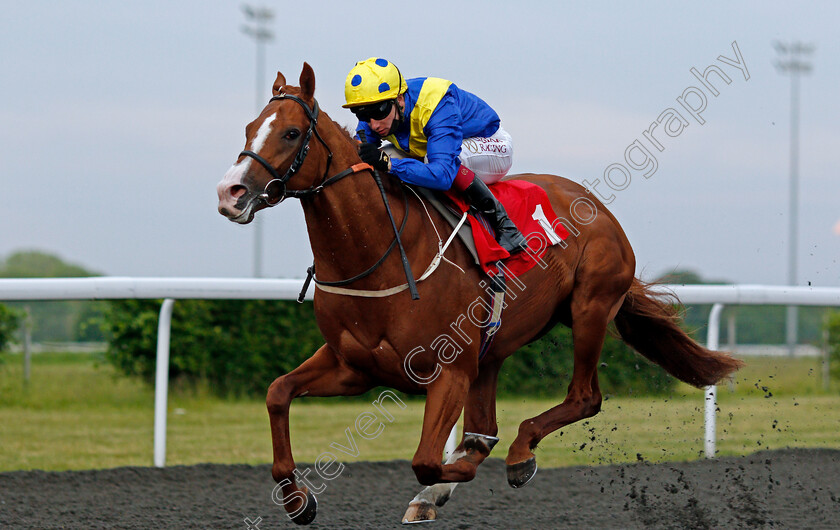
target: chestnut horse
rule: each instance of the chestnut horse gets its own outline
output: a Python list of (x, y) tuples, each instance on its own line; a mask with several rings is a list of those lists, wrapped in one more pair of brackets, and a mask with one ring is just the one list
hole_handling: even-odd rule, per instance
[[(578, 219), (567, 226), (571, 235), (564, 243), (549, 247), (538, 264), (510, 284), (503, 321), (488, 352), (480, 358), (481, 327), (463, 315), (474, 300), (487, 300), (487, 276), (475, 265), (466, 247), (458, 242), (446, 250), (446, 262), (417, 284), (419, 301), (408, 295), (403, 259), (393, 252), (396, 228), (400, 224), (405, 258), (415, 272), (436, 261), (442, 231), (446, 237), (450, 231), (439, 213), (424, 210), (424, 205), (398, 180), (384, 176), (381, 190), (370, 167), (361, 163), (352, 136), (317, 108), (314, 71), (305, 63), (297, 87), (287, 85), (284, 76), (278, 72), (270, 102), (246, 129), (246, 148), (218, 185), (219, 212), (236, 223), (250, 223), (256, 212), (291, 196), (301, 200), (315, 263), (316, 283), (353, 279), (342, 293), (316, 284), (314, 311), (326, 343), (296, 369), (278, 378), (268, 387), (267, 402), (273, 446), (273, 477), (282, 488), (283, 504), (295, 522), (305, 524), (314, 520), (317, 505), (314, 495), (295, 471), (289, 436), (289, 406), (295, 397), (357, 395), (379, 385), (426, 396), (421, 438), (411, 465), (420, 484), (428, 486), (411, 501), (402, 522), (432, 520), (457, 483), (469, 481), (498, 440), (495, 406), (497, 376), (504, 359), (550, 330), (558, 321), (572, 328), (574, 367), (566, 398), (552, 409), (522, 422), (506, 457), (509, 484), (522, 487), (536, 472), (535, 446), (554, 430), (599, 413), (602, 399), (596, 371), (608, 323), (614, 321), (623, 341), (679, 379), (698, 387), (715, 384), (742, 364), (728, 355), (700, 347), (677, 326), (674, 305), (652, 297), (643, 283), (634, 278), (635, 257), (620, 224), (606, 208), (579, 185), (562, 177), (533, 174), (511, 176), (543, 187), (555, 212)], [(463, 410), (465, 434), (455, 452), (442, 464), (441, 457), (447, 437)], [(578, 198), (587, 198), (593, 212), (568, 214)], [(481, 322), (488, 310), (473, 307)], [(394, 215), (390, 218), (383, 199), (386, 195)]]

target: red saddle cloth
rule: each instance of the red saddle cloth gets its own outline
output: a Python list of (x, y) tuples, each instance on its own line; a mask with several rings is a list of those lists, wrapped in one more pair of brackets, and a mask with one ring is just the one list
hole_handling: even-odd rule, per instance
[[(505, 267), (515, 277), (525, 273), (538, 263), (549, 247), (568, 237), (568, 231), (558, 222), (545, 191), (537, 185), (521, 180), (507, 180), (488, 186), (502, 204), (510, 217), (528, 241), (528, 250), (520, 251), (511, 255), (498, 244), (487, 223), (483, 218), (470, 214), (469, 221), (472, 229), (478, 256), (485, 273), (494, 274), (498, 272), (496, 263), (501, 260)], [(469, 210), (469, 206), (457, 192), (451, 190), (444, 193), (462, 213)], [(552, 228), (557, 237), (552, 237), (546, 232)], [(540, 218), (544, 219), (542, 224)]]

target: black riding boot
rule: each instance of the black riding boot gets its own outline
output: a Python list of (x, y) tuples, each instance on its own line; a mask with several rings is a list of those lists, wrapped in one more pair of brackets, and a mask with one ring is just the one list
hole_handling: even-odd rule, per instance
[(464, 196), (470, 204), (487, 218), (494, 230), (496, 239), (500, 245), (511, 254), (521, 250), (527, 247), (527, 241), (507, 214), (504, 208), (481, 179), (476, 176), (472, 182), (464, 191)]

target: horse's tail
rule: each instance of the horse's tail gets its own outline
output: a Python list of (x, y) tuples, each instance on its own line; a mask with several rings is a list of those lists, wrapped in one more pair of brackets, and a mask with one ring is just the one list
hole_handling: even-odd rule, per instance
[(649, 285), (635, 278), (614, 321), (618, 331), (625, 342), (648, 359), (661, 366), (669, 373), (679, 379), (696, 387), (702, 387), (715, 384), (745, 364), (726, 353), (713, 351), (703, 347), (688, 336), (678, 325), (679, 315), (676, 297), (672, 295), (671, 299), (652, 296)]

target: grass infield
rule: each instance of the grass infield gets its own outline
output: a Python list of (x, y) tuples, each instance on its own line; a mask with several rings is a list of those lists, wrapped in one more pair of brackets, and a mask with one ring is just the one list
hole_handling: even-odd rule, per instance
[[(40, 354), (33, 356), (31, 382), (24, 388), (21, 356), (11, 355), (0, 368), (0, 471), (88, 469), (152, 465), (154, 390), (134, 379), (125, 378), (90, 354)], [(745, 455), (759, 450), (795, 447), (840, 447), (840, 393), (836, 381), (828, 392), (822, 389), (820, 359), (747, 358), (747, 367), (737, 374), (732, 385), (724, 384), (718, 388), (717, 446), (720, 455)], [(536, 453), (540, 467), (617, 463), (642, 459), (654, 462), (694, 460), (703, 457), (703, 391), (681, 386), (670, 396), (608, 396), (599, 415), (565, 428), (544, 439)], [(404, 409), (386, 400), (393, 422), (388, 422), (371, 402), (334, 399), (295, 400), (291, 409), (291, 435), (296, 462), (311, 462), (327, 451), (344, 461), (411, 459), (419, 441), (424, 400), (408, 400)], [(167, 439), (167, 465), (187, 465), (199, 463), (270, 463), (271, 447), (267, 412), (263, 400), (222, 400), (203, 390), (176, 387), (170, 392)], [(553, 407), (563, 399), (508, 397), (497, 402), (500, 443), (492, 456), (503, 459), (521, 421)], [(365, 411), (375, 414), (384, 422), (380, 433), (373, 440), (360, 436), (355, 426), (356, 418)]]

